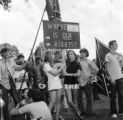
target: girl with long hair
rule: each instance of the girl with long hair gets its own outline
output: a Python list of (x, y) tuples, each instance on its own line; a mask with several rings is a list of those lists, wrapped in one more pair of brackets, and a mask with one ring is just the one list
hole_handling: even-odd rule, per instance
[(50, 51), (46, 51), (44, 59), (45, 64), (44, 62), (44, 66), (43, 68), (48, 78), (48, 83), (49, 99), (49, 107), (51, 111), (52, 111), (56, 103), (56, 120), (60, 119), (59, 118), (60, 111), (61, 101), (62, 86), (59, 76), (60, 74), (63, 70), (65, 66), (66, 65), (60, 64), (59, 63), (56, 67), (54, 64), (53, 58), (51, 53)]
[(78, 90), (78, 77), (80, 76), (81, 68), (81, 67), (78, 62), (77, 59), (75, 52), (73, 50), (69, 50), (67, 53), (66, 68), (66, 70), (64, 70), (65, 80), (64, 82), (65, 86), (65, 90), (67, 101), (69, 106), (76, 114), (80, 120), (83, 120), (83, 117), (79, 110), (78, 111), (77, 104), (77, 96), (78, 92), (77, 94)]

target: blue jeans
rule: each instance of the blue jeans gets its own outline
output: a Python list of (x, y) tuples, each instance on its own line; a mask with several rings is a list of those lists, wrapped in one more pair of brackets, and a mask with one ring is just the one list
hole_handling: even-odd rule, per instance
[(91, 83), (87, 83), (86, 85), (82, 87), (80, 85), (78, 92), (78, 107), (82, 114), (83, 113), (85, 112), (85, 111), (83, 103), (83, 97), (82, 99), (83, 94), (83, 91), (85, 91), (87, 104), (86, 106), (86, 113), (88, 114), (92, 113), (92, 84)]
[(115, 84), (112, 84), (111, 82), (111, 88), (110, 103), (110, 113), (112, 114), (116, 114), (117, 113), (116, 100), (116, 95), (118, 92), (118, 103), (119, 109), (118, 113), (121, 114), (123, 113), (123, 78), (119, 78), (121, 79), (117, 79)]

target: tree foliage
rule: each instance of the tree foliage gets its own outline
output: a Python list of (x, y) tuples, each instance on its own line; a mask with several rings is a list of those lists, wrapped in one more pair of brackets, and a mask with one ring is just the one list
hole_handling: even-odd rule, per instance
[(2, 5), (5, 10), (9, 10), (10, 6), (9, 3), (11, 3), (11, 0), (0, 0), (0, 4)]

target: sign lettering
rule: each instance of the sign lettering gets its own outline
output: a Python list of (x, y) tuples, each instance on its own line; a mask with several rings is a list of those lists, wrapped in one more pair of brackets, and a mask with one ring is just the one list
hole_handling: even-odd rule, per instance
[(79, 49), (80, 47), (80, 35), (79, 24), (77, 23), (73, 23), (65, 22), (57, 21), (53, 22), (49, 21), (43, 21), (43, 25), (44, 39), (44, 44), (47, 49)]

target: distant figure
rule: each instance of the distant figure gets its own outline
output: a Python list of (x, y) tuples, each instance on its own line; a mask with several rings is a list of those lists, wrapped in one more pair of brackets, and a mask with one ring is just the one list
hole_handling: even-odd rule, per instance
[[(110, 80), (111, 84), (111, 89), (110, 104), (110, 111), (111, 117), (116, 118), (117, 118), (117, 113), (119, 113), (119, 116), (123, 116), (123, 74), (121, 70), (122, 64), (121, 64), (123, 61), (123, 60), (120, 54), (119, 55), (116, 51), (118, 47), (117, 41), (115, 40), (113, 40), (109, 42), (109, 45), (110, 51), (105, 57), (106, 65), (106, 69), (109, 75), (111, 82)], [(116, 102), (116, 95), (118, 92), (118, 101), (119, 111), (117, 111)]]

